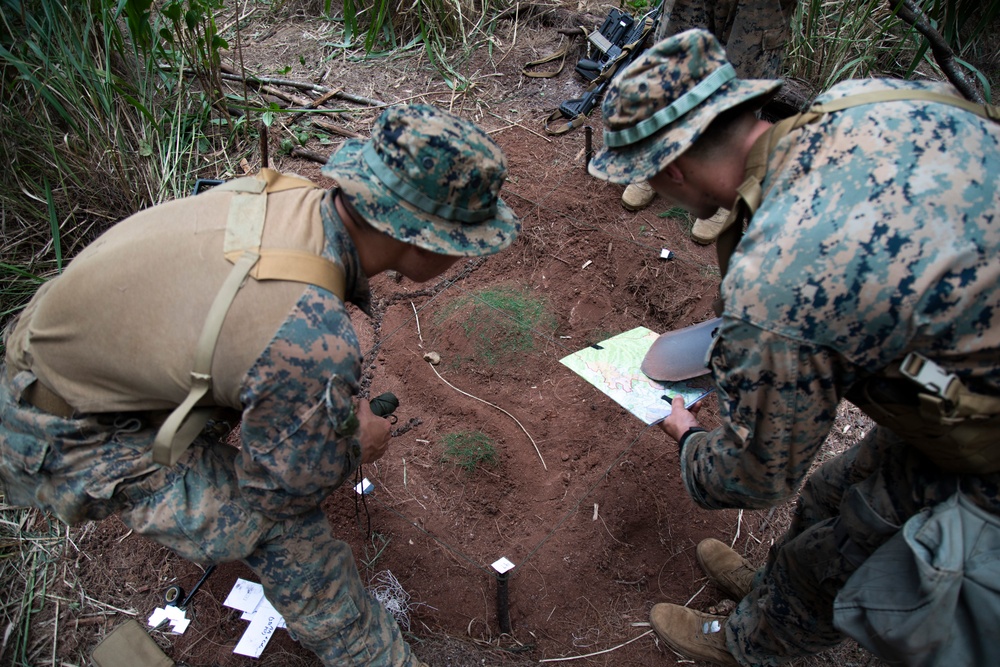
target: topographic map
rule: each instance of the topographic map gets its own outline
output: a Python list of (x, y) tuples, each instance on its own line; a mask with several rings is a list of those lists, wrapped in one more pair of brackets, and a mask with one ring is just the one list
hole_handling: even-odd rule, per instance
[(659, 334), (643, 327), (638, 327), (564, 357), (560, 362), (581, 376), (645, 423), (650, 424), (660, 421), (671, 412), (671, 402), (676, 395), (684, 396), (686, 406), (690, 406), (708, 394), (711, 390), (704, 386), (708, 383), (703, 379), (680, 382), (657, 382), (644, 375), (640, 369), (643, 358)]

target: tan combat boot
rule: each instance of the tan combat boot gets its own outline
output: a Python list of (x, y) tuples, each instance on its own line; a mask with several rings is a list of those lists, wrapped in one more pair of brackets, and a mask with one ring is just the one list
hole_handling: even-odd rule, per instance
[(624, 208), (630, 211), (638, 211), (643, 209), (649, 205), (655, 196), (655, 193), (648, 182), (643, 181), (634, 183), (628, 185), (623, 193), (621, 201)]
[(744, 598), (752, 589), (753, 581), (756, 571), (749, 562), (733, 550), (717, 539), (709, 538), (699, 542), (696, 551), (697, 559), (702, 569), (713, 583), (730, 598), (738, 602)]
[(692, 228), (691, 233), (692, 239), (697, 243), (704, 245), (714, 243), (721, 232), (723, 224), (729, 216), (729, 211), (725, 209), (720, 209), (710, 219), (697, 219)]
[(657, 635), (673, 650), (687, 658), (706, 661), (729, 667), (741, 667), (727, 648), (724, 624), (726, 617), (708, 614), (677, 605), (662, 603), (653, 606), (650, 616), (650, 622)]

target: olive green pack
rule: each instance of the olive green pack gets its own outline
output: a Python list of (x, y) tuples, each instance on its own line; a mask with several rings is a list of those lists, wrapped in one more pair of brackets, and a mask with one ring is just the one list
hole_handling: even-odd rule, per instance
[(92, 653), (92, 661), (96, 667), (172, 667), (176, 664), (165, 654), (134, 618), (118, 626), (115, 630), (102, 640)]

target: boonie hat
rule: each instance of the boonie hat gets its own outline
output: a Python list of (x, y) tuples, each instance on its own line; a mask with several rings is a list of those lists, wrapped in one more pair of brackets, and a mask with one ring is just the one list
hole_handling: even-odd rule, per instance
[(648, 180), (688, 149), (719, 114), (751, 99), (775, 92), (783, 83), (779, 80), (747, 80), (738, 78), (734, 68), (727, 60), (724, 49), (711, 32), (694, 28), (658, 42), (622, 71), (611, 83), (602, 105), (604, 124), (604, 145), (587, 168), (594, 177), (622, 184)]
[(373, 227), (397, 239), (437, 253), (455, 256), (477, 256), (498, 252), (512, 243), (520, 229), (520, 222), (514, 213), (498, 196), (507, 174), (506, 159), (498, 145), (482, 130), (472, 123), (430, 105), (405, 105), (388, 108), (378, 119), (368, 140), (350, 139), (333, 155), (322, 169), (323, 174), (336, 180), (343, 194), (356, 211)]

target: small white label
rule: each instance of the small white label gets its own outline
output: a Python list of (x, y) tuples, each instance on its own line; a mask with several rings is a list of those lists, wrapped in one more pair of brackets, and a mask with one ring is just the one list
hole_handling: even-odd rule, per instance
[(515, 567), (515, 564), (513, 563), (505, 557), (500, 558), (491, 565), (499, 574), (503, 574)]
[(367, 478), (363, 478), (363, 479), (355, 488), (356, 492), (360, 495), (368, 495), (374, 490), (374, 486)]

